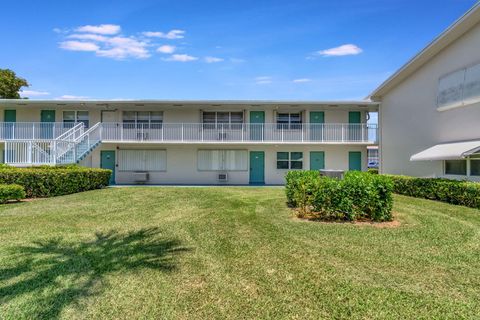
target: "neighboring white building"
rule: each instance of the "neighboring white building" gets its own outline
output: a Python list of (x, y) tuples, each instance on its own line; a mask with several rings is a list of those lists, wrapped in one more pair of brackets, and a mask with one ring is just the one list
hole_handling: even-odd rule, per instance
[(377, 143), (377, 125), (367, 124), (369, 112), (378, 112), (378, 103), (366, 101), (336, 102), (234, 101), (65, 101), (21, 100), (0, 100), (0, 141), (6, 163), (17, 166), (79, 163), (84, 166), (108, 168), (114, 170), (114, 182), (121, 184), (145, 183), (150, 184), (284, 184), (284, 174), (289, 170), (314, 169), (367, 170), (367, 147)]
[(381, 102), (379, 113), (381, 172), (384, 173), (431, 177), (446, 177), (459, 179), (480, 180), (480, 3), (476, 5), (385, 82), (370, 95), (371, 100)]

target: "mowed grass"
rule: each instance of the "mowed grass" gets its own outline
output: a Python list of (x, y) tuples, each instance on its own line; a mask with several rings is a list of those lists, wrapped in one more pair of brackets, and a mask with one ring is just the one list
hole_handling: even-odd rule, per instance
[(0, 206), (0, 319), (136, 319), (243, 319), (247, 318), (278, 319), (360, 318), (364, 319), (479, 318), (480, 311), (480, 211), (431, 201), (396, 196), (394, 211), (400, 227), (382, 228), (369, 225), (307, 222), (295, 219), (285, 204), (284, 190), (280, 188), (139, 188), (113, 188), (54, 198)]

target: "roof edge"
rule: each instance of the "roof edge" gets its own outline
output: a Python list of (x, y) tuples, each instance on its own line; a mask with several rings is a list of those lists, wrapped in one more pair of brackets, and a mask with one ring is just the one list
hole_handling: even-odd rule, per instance
[(88, 99), (80, 100), (61, 100), (53, 99), (39, 100), (25, 99), (0, 99), (0, 104), (43, 104), (47, 103), (56, 104), (186, 104), (190, 105), (199, 104), (218, 104), (233, 105), (237, 104), (260, 105), (268, 105), (272, 104), (287, 105), (303, 104), (306, 105), (367, 105), (378, 105), (378, 102), (367, 100), (324, 100), (326, 101), (318, 100), (248, 100), (171, 100), (167, 99), (163, 100), (147, 99), (135, 99), (113, 100), (93, 100)]
[(430, 60), (429, 59), (437, 54), (480, 22), (480, 1), (475, 4), (464, 14), (440, 34), (436, 37), (419, 52), (410, 59), (404, 65), (388, 78), (367, 96), (366, 99), (370, 99), (373, 101), (377, 101), (392, 88), (396, 86), (421, 67)]

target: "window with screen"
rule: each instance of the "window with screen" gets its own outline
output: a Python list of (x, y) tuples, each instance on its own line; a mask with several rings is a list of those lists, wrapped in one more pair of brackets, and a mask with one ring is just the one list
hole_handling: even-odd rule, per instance
[(84, 127), (89, 127), (89, 112), (87, 111), (63, 111), (63, 122), (67, 124), (72, 124), (81, 122), (86, 126)]
[(243, 111), (235, 112), (206, 112), (206, 111), (202, 113), (202, 121), (205, 128), (215, 129), (216, 128), (224, 128), (241, 129), (243, 122)]
[(248, 171), (248, 152), (245, 150), (199, 150), (197, 159), (198, 171)]
[(466, 175), (467, 173), (467, 161), (465, 160), (446, 160), (445, 163), (445, 174), (450, 175)]
[(118, 159), (119, 171), (166, 171), (166, 150), (125, 150), (121, 149), (118, 153), (119, 161)]
[(278, 112), (276, 121), (277, 123), (277, 128), (280, 129), (299, 129), (301, 128), (302, 118), (301, 113), (279, 113)]
[(303, 152), (277, 152), (277, 169), (303, 169)]
[(467, 105), (480, 102), (480, 63), (451, 73), (439, 79), (437, 101), (437, 107), (441, 110)]
[(130, 128), (130, 127), (135, 128), (135, 127), (140, 128), (161, 128), (163, 121), (163, 111), (123, 111), (123, 122), (125, 127)]

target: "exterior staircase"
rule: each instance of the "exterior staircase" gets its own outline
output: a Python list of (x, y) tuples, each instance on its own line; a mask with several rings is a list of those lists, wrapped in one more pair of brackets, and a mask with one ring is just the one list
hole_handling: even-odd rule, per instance
[(97, 147), (101, 144), (101, 126), (100, 122), (85, 131), (83, 123), (79, 123), (75, 126), (54, 139), (32, 140), (6, 140), (5, 145), (5, 163), (17, 166), (46, 165), (71, 164), (78, 163), (84, 159)]

